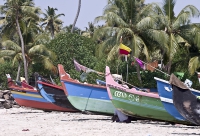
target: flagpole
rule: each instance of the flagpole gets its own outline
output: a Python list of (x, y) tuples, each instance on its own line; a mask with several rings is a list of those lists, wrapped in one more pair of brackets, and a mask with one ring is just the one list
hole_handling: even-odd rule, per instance
[(127, 66), (127, 72), (126, 79), (126, 83), (128, 80), (128, 64), (127, 59), (127, 55), (125, 55), (125, 59)]
[[(125, 57), (125, 59), (127, 66), (127, 70), (126, 79), (126, 83), (128, 80), (128, 64), (127, 59), (127, 55), (123, 56)], [(121, 44), (122, 42), (122, 37), (121, 35), (120, 42)]]

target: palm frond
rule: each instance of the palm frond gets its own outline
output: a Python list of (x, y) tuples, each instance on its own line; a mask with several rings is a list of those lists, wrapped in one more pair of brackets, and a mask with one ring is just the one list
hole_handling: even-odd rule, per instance
[(7, 49), (11, 49), (15, 51), (16, 52), (20, 52), (21, 51), (21, 47), (17, 44), (10, 40), (7, 40), (2, 42), (2, 46)]
[(199, 58), (200, 60), (199, 56), (194, 56), (196, 57), (191, 58), (189, 62), (189, 66), (188, 66), (190, 74), (193, 75), (198, 68), (200, 67), (200, 63)]

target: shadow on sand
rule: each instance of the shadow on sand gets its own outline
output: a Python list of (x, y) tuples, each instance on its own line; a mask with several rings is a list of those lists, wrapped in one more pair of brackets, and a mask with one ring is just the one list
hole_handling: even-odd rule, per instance
[(170, 134), (177, 135), (181, 135), (179, 136), (185, 135), (189, 136), (200, 135), (200, 133), (196, 134), (198, 133), (172, 133)]
[(111, 119), (98, 119), (90, 118), (92, 119), (88, 118), (86, 119), (77, 119), (63, 120), (60, 121), (83, 121), (94, 120), (98, 120), (107, 121), (111, 121)]

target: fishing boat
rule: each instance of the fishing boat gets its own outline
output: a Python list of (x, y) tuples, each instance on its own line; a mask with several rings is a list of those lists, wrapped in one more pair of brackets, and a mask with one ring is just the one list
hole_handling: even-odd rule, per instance
[(200, 101), (199, 97), (192, 93), (195, 92), (193, 91), (197, 92), (197, 90), (192, 89), (187, 86), (182, 82), (173, 74), (171, 74), (169, 83), (172, 85), (173, 93), (173, 103), (176, 108), (183, 117), (187, 120), (194, 124), (199, 125), (200, 125)]
[(188, 122), (178, 120), (176, 119), (167, 112), (163, 106), (161, 101), (160, 100), (158, 93), (153, 92), (146, 92), (138, 90), (137, 90), (134, 88), (129, 89), (122, 84), (118, 84), (118, 83), (114, 81), (113, 77), (111, 75), (110, 70), (108, 66), (106, 66), (106, 76), (105, 74), (106, 80), (106, 84), (108, 93), (111, 100), (116, 109), (117, 109), (126, 114), (130, 116), (134, 116), (138, 117), (145, 118), (153, 120), (157, 120), (169, 122), (180, 123), (184, 124)]
[(165, 80), (155, 77), (153, 78), (156, 80), (157, 84), (157, 88), (160, 98), (160, 99), (162, 102), (163, 106), (164, 106), (166, 111), (175, 118), (179, 120), (184, 120), (182, 121), (186, 120), (178, 111), (175, 107), (173, 103), (172, 96), (173, 92), (172, 94), (172, 88), (169, 82)]
[(54, 84), (43, 77), (37, 73), (34, 73), (34, 74), (36, 81), (36, 87), (39, 92), (47, 101), (60, 107), (72, 109), (71, 111), (78, 111), (77, 109), (72, 106), (64, 92), (63, 88), (62, 87), (55, 84)]
[(63, 65), (59, 64), (58, 63), (58, 68), (59, 72), (60, 80), (66, 95), (67, 95), (68, 99), (73, 106), (77, 109), (78, 109), (82, 111), (90, 112), (96, 114), (109, 115), (113, 115), (115, 109), (111, 101), (110, 100), (105, 86), (93, 84), (88, 84), (82, 83), (78, 81), (71, 78), (69, 74), (65, 72)]
[[(10, 75), (8, 74), (6, 74), (8, 82), (8, 88), (11, 90), (12, 96), (19, 105), (22, 106), (38, 109), (46, 111), (71, 111), (71, 109), (63, 108), (55, 105), (49, 102), (41, 96), (38, 92), (36, 88), (30, 86), (24, 82), (21, 83), (21, 85), (18, 85), (12, 80)], [(24, 87), (25, 86), (27, 87)]]

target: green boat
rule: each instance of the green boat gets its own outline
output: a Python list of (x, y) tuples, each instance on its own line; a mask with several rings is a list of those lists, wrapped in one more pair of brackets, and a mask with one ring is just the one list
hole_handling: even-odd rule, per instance
[(189, 124), (189, 123), (185, 121), (181, 121), (176, 119), (167, 112), (163, 106), (158, 94), (158, 93), (153, 92), (155, 93), (141, 91), (134, 88), (129, 89), (123, 85), (116, 82), (114, 80), (110, 72), (110, 70), (108, 66), (106, 66), (106, 84), (108, 93), (111, 100), (116, 109), (117, 109), (126, 114), (130, 116), (137, 117), (145, 118), (153, 120), (158, 120), (162, 121), (178, 123), (185, 124)]

